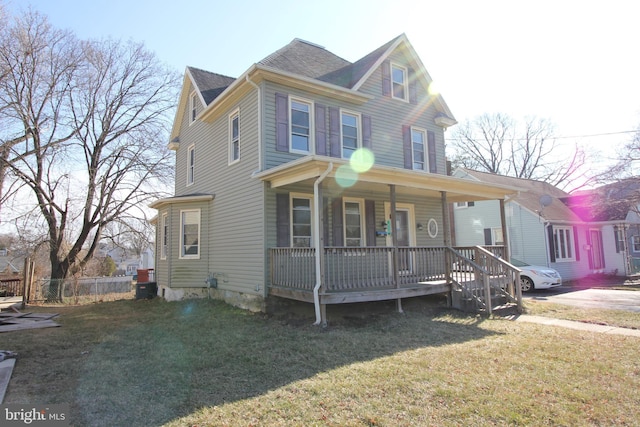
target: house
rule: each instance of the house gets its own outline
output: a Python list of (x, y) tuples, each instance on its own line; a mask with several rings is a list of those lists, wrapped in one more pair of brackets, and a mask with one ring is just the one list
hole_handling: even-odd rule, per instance
[[(453, 172), (454, 176), (478, 182), (491, 183), (501, 183), (519, 187), (528, 190), (507, 198), (504, 209), (507, 240), (510, 256), (533, 265), (548, 266), (558, 271), (565, 280), (574, 280), (596, 273), (615, 273), (617, 267), (606, 259), (609, 234), (603, 228), (603, 224), (583, 218), (566, 204), (571, 195), (545, 182), (504, 176), (462, 168), (458, 168)], [(454, 244), (462, 246), (477, 245), (502, 245), (505, 241), (497, 200), (474, 202), (453, 203), (454, 227)]]
[(327, 304), (396, 299), (400, 310), (402, 298), (450, 291), (451, 279), (446, 276), (449, 243), (446, 203), (473, 200), (501, 200), (519, 189), (498, 183), (471, 182), (447, 175), (443, 131), (457, 122), (441, 95), (429, 93), (431, 78), (406, 36), (401, 35), (352, 63), (313, 43), (297, 39), (248, 68), (240, 77), (233, 78), (191, 67), (187, 68), (168, 147), (176, 152), (175, 196), (154, 202), (156, 233), (156, 278), (159, 295), (167, 299), (213, 297), (250, 310), (266, 310), (269, 298), (288, 298), (313, 303), (319, 323)]
[(594, 227), (599, 227), (602, 231), (604, 254), (603, 262), (605, 272), (618, 275), (629, 276), (640, 273), (640, 184), (637, 179), (626, 179), (593, 189), (576, 192), (565, 198), (564, 202), (583, 220), (590, 223)]

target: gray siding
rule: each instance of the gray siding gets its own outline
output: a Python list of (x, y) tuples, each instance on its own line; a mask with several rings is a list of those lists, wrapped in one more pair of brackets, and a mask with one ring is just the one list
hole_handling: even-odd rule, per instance
[[(180, 136), (181, 143), (176, 155), (176, 196), (195, 194), (208, 194), (215, 195), (214, 199), (202, 213), (202, 244), (205, 249), (199, 261), (181, 260), (171, 255), (171, 287), (206, 287), (205, 279), (212, 273), (218, 280), (218, 289), (264, 295), (263, 194), (263, 183), (251, 176), (258, 168), (258, 96), (255, 89), (227, 111), (223, 112), (211, 123), (196, 122), (190, 125), (186, 113)], [(239, 108), (240, 142), (240, 161), (229, 165), (229, 114)], [(195, 148), (195, 179), (192, 185), (187, 186), (187, 151), (192, 143)], [(179, 234), (179, 222), (172, 221), (171, 231)], [(179, 245), (178, 240), (174, 238), (171, 246)]]

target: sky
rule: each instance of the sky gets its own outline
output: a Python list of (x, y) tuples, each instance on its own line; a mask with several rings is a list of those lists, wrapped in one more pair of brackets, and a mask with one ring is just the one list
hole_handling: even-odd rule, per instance
[(640, 67), (638, 19), (640, 4), (637, 0), (581, 1), (568, 0), (504, 1), (441, 0), (435, 1), (328, 0), (316, 1), (292, 0), (187, 0), (167, 2), (160, 0), (0, 0), (13, 13), (29, 6), (48, 16), (54, 26), (72, 30), (80, 38), (112, 38), (142, 42), (162, 61), (181, 72), (189, 65), (237, 78), (252, 65), (296, 38), (312, 41), (347, 60), (354, 62), (400, 34), (405, 33), (458, 121), (462, 122), (485, 113), (504, 113), (519, 120), (532, 116), (548, 119), (555, 124), (555, 134), (561, 142), (601, 151), (603, 159), (613, 156), (622, 143), (628, 142), (640, 124)]

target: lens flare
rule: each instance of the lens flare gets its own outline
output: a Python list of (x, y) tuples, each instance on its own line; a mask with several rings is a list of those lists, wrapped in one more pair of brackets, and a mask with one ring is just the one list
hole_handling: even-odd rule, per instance
[(351, 165), (341, 165), (336, 171), (335, 177), (336, 181), (341, 187), (346, 188), (353, 186), (357, 182), (358, 178), (358, 173), (352, 169)]
[(433, 81), (429, 83), (428, 87), (428, 91), (429, 95), (434, 96), (439, 95), (439, 93), (440, 93), (437, 85)]
[(368, 171), (373, 165), (375, 161), (375, 157), (374, 153), (370, 150), (366, 148), (360, 148), (355, 151), (352, 155), (350, 159), (350, 165), (353, 170), (358, 173), (362, 173)]

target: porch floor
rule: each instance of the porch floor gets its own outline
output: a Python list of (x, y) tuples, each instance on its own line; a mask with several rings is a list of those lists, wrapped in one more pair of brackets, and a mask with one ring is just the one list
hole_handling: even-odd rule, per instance
[[(444, 293), (450, 292), (451, 286), (444, 280), (436, 280), (402, 285), (398, 288), (388, 287), (365, 290), (355, 289), (320, 292), (319, 295), (321, 304), (340, 304), (362, 302), (390, 300)], [(310, 290), (304, 290), (276, 287), (271, 286), (269, 292), (270, 295), (306, 302), (313, 303), (313, 292)]]

